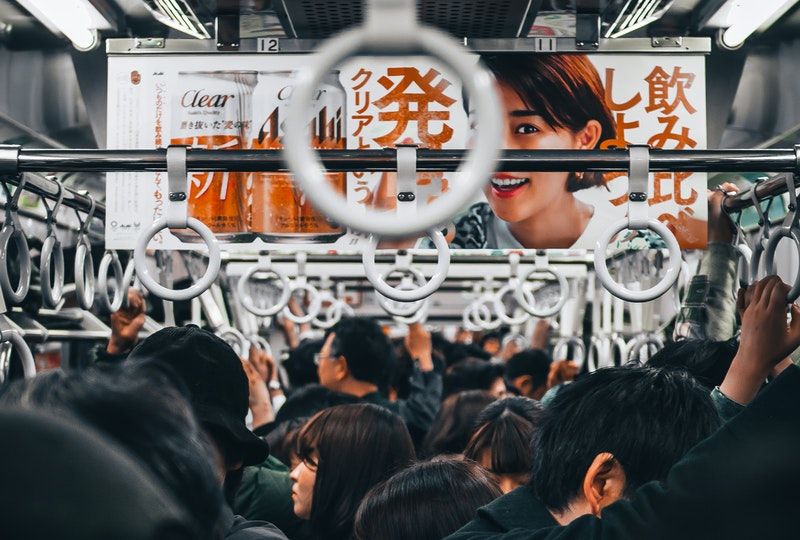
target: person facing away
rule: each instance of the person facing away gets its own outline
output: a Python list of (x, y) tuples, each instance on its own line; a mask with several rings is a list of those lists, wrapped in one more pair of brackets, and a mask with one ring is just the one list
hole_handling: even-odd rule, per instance
[(352, 536), (354, 518), (359, 505), (366, 494), (371, 488), (411, 464), (415, 458), (414, 447), (407, 428), (401, 418), (384, 407), (368, 403), (360, 403), (327, 408), (311, 418), (298, 435), (296, 454), (299, 462), (290, 474), (293, 481), (292, 497), (295, 515), (310, 522), (315, 537), (330, 540), (349, 540)]
[(464, 449), (475, 425), (475, 420), (482, 410), (497, 398), (488, 392), (480, 390), (473, 390), (456, 393), (445, 399), (429, 431), (421, 444), (421, 455), (428, 458), (444, 454), (460, 454)]
[(420, 325), (410, 326), (407, 346), (418, 367), (412, 374), (409, 399), (390, 402), (382, 392), (387, 387), (392, 370), (394, 352), (390, 340), (374, 320), (362, 317), (343, 318), (327, 332), (322, 348), (316, 359), (320, 384), (333, 391), (353, 395), (365, 402), (377, 404), (397, 413), (405, 421), (415, 440), (420, 440), (429, 429), (439, 408), (442, 394), (442, 378), (433, 368), (431, 337)]
[(532, 462), (532, 452), (531, 443), (534, 432), (542, 418), (542, 407), (535, 401), (525, 397), (509, 397), (495, 402), (486, 407), (475, 420), (475, 427), (464, 451), (465, 457), (478, 463), (496, 480), (503, 493), (508, 493), (529, 481)]
[[(143, 373), (167, 373), (187, 389), (190, 402), (198, 420), (220, 456), (224, 480), (224, 490), (227, 503), (232, 506), (243, 476), (245, 466), (261, 464), (269, 458), (269, 445), (248, 428), (245, 421), (249, 406), (249, 390), (248, 381), (240, 358), (226, 342), (208, 331), (190, 326), (165, 328), (151, 335), (136, 346), (129, 355), (128, 363)], [(234, 516), (226, 535), (227, 539), (261, 538), (255, 529), (262, 526), (262, 522), (249, 522), (240, 516)], [(289, 512), (288, 507), (277, 508), (269, 522), (290, 523), (294, 518), (279, 512)], [(274, 494), (277, 500), (289, 498), (289, 483), (275, 482), (281, 491)], [(264, 533), (268, 539), (273, 532), (265, 526)], [(275, 472), (285, 479), (289, 472)]]
[(625, 366), (599, 370), (565, 386), (542, 412), (542, 419), (534, 432), (531, 478), (527, 485), (517, 489), (479, 510), (478, 516), (463, 530), (504, 532), (515, 528), (535, 530), (570, 522), (584, 514), (599, 516), (604, 508), (629, 495), (641, 485), (654, 480), (663, 480), (672, 466), (694, 446), (716, 431), (720, 424), (720, 419), (707, 391), (683, 371), (634, 366)]
[(458, 457), (447, 456), (415, 464), (371, 489), (360, 505), (355, 519), (354, 536), (356, 540), (408, 540), (438, 540), (454, 532), (470, 520), (478, 508), (491, 502), (502, 494), (494, 480), (474, 462)]
[(507, 383), (523, 396), (540, 401), (548, 389), (548, 377), (551, 368), (552, 360), (546, 351), (539, 349), (528, 349), (512, 356), (505, 364), (505, 376)]

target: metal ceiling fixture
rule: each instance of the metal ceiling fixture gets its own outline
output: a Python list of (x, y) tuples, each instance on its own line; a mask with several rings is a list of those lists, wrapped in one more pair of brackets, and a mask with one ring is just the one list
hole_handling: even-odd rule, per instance
[(188, 0), (143, 0), (146, 6), (157, 20), (163, 24), (193, 37), (200, 39), (209, 39), (211, 36), (195, 10)]

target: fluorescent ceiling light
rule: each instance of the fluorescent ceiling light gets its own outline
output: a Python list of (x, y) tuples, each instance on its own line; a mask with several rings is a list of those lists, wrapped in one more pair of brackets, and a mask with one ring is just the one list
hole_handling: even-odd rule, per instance
[(773, 23), (790, 9), (799, 0), (727, 0), (707, 22), (704, 26), (724, 29), (721, 33), (720, 38), (721, 44), (725, 47), (733, 49), (741, 46), (749, 36), (761, 28)]
[(109, 30), (113, 28), (110, 22), (93, 6), (89, 0), (16, 0), (51, 31), (69, 39), (78, 50), (89, 50), (99, 44), (98, 30)]

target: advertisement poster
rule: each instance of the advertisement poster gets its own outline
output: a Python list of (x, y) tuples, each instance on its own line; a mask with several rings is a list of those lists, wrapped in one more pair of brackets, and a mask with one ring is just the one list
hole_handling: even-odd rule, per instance
[[(705, 58), (697, 55), (514, 55), (487, 57), (486, 63), (495, 76), (503, 110), (503, 147), (514, 149), (592, 149), (623, 148), (628, 144), (644, 144), (663, 149), (701, 149), (706, 147)], [(293, 71), (312, 58), (305, 55), (209, 55), (163, 56), (124, 55), (109, 57), (108, 148), (153, 149), (176, 143), (212, 149), (281, 148), (284, 122), (293, 87)], [(356, 58), (329, 75), (319, 87), (308, 120), (313, 147), (321, 149), (390, 148), (406, 142), (433, 149), (461, 149), (469, 146), (471, 125), (468, 104), (457, 78), (426, 58)], [(497, 172), (472, 204), (450, 222), (448, 240), (453, 249), (528, 249), (551, 248), (592, 249), (598, 235), (626, 212), (627, 176), (623, 174)], [(358, 250), (364, 238), (344, 231), (317, 213), (286, 173), (190, 173), (189, 213), (207, 224), (227, 249), (254, 251), (263, 249)], [(140, 232), (165, 212), (167, 173), (114, 173), (108, 175), (106, 238), (110, 249), (132, 249)], [(650, 213), (670, 226), (684, 248), (702, 248), (706, 242), (706, 174), (656, 173), (650, 175)], [(393, 208), (396, 195), (393, 173), (347, 172), (326, 175), (354, 212)], [(417, 204), (429, 204), (448, 190), (458, 189), (457, 173), (419, 173), (417, 184)], [(161, 231), (150, 246), (171, 249), (190, 249), (197, 244), (193, 232)], [(410, 241), (409, 246), (425, 247), (424, 241)]]

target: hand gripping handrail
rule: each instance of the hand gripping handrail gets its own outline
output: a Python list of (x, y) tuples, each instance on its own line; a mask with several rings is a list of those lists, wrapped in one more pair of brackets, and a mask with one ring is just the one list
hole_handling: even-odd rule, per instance
[[(240, 301), (245, 310), (259, 317), (270, 317), (275, 315), (285, 308), (290, 300), (291, 290), (291, 284), (287, 275), (273, 266), (271, 262), (271, 258), (267, 251), (259, 254), (258, 263), (249, 268), (240, 278), (237, 283), (237, 293)], [(267, 308), (258, 307), (254, 302), (251, 294), (246, 287), (250, 279), (257, 274), (272, 274), (280, 281), (281, 287), (281, 294), (276, 304)]]
[[(613, 223), (598, 238), (594, 253), (596, 274), (602, 285), (615, 296), (629, 302), (644, 302), (654, 300), (667, 292), (678, 278), (681, 270), (680, 246), (674, 234), (662, 223), (656, 219), (649, 217), (648, 195), (650, 147), (630, 145), (629, 150), (629, 159), (628, 216)], [(607, 266), (606, 252), (616, 234), (625, 229), (636, 230), (649, 229), (662, 237), (669, 251), (669, 261), (666, 273), (660, 282), (648, 289), (635, 291), (627, 288), (613, 280)]]
[(78, 235), (74, 265), (74, 274), (76, 294), (80, 307), (85, 310), (91, 310), (94, 303), (95, 285), (94, 266), (90, 240), (88, 234), (88, 229), (94, 216), (96, 205), (95, 199), (87, 194), (90, 200), (90, 208), (85, 219), (80, 221), (80, 216), (77, 210), (75, 211), (80, 223), (80, 227)]
[[(786, 175), (787, 189), (789, 197), (789, 204), (787, 210), (787, 214), (782, 224), (779, 228), (773, 230), (767, 243), (766, 250), (766, 271), (768, 275), (776, 274), (775, 261), (775, 255), (778, 244), (781, 238), (787, 237), (792, 239), (800, 257), (800, 215), (798, 209), (795, 180), (800, 177), (793, 175)], [(795, 272), (795, 279), (787, 297), (787, 302), (792, 304), (800, 295), (800, 269)], [(799, 161), (800, 159), (800, 148), (796, 147), (798, 150)]]
[[(545, 318), (553, 316), (561, 310), (568, 298), (569, 290), (569, 286), (565, 276), (558, 273), (555, 267), (550, 264), (546, 250), (540, 250), (536, 253), (534, 266), (524, 271), (518, 276), (520, 284), (516, 291), (516, 299), (518, 303), (526, 312), (535, 317), (541, 318)], [(539, 308), (529, 300), (533, 297), (525, 294), (525, 285), (528, 278), (531, 274), (538, 271), (550, 273), (557, 279), (559, 286), (559, 296), (557, 302), (551, 306)]]
[(320, 312), (322, 302), (318, 290), (308, 283), (305, 268), (307, 257), (306, 252), (299, 252), (295, 255), (298, 268), (297, 276), (290, 286), (290, 295), (298, 291), (305, 291), (309, 296), (309, 301), (308, 310), (305, 315), (299, 316), (295, 315), (288, 306), (283, 308), (282, 315), (291, 321), (297, 324), (305, 324), (311, 322)]
[[(65, 262), (62, 244), (57, 235), (56, 219), (64, 197), (64, 190), (61, 182), (56, 182), (58, 191), (54, 205), (50, 208), (45, 197), (40, 198), (46, 211), (46, 219), (45, 224), (47, 231), (47, 235), (44, 241), (40, 255), (40, 277), (42, 298), (45, 306), (51, 308), (56, 308), (61, 301), (63, 296), (65, 273)], [(51, 268), (53, 276), (51, 280)]]
[[(428, 26), (417, 24), (415, 0), (368, 0), (366, 4), (365, 24), (328, 40), (317, 52), (309, 66), (298, 72), (288, 115), (283, 154), (298, 184), (317, 209), (332, 220), (357, 231), (384, 237), (404, 238), (436, 228), (468, 205), (493, 172), (501, 140), (501, 111), (492, 76), (468, 53), (447, 34)], [(438, 60), (461, 78), (475, 111), (478, 128), (466, 161), (460, 168), (458, 187), (445, 193), (432, 204), (419, 210), (414, 219), (398, 219), (395, 215), (375, 211), (353, 212), (325, 178), (318, 158), (309, 145), (307, 124), (308, 109), (319, 83), (335, 67), (351, 57), (363, 54), (384, 55), (413, 54), (422, 52)]]
[[(165, 206), (165, 216), (157, 220), (145, 231), (138, 238), (134, 253), (134, 260), (136, 273), (143, 286), (160, 298), (171, 301), (184, 301), (197, 297), (214, 283), (219, 273), (221, 265), (220, 247), (212, 231), (201, 221), (188, 215), (188, 200), (190, 184), (186, 168), (187, 146), (169, 146), (167, 152), (168, 186), (169, 192)], [(177, 290), (162, 286), (153, 276), (147, 264), (146, 252), (149, 241), (159, 232), (168, 228), (191, 229), (198, 233), (208, 248), (209, 263), (205, 273), (192, 285), (184, 289)]]
[[(3, 226), (0, 232), (0, 283), (3, 292), (9, 301), (13, 303), (21, 303), (25, 298), (30, 288), (31, 274), (31, 264), (29, 247), (17, 213), (19, 200), (25, 184), (25, 178), (23, 174), (19, 179), (19, 183), (13, 195), (5, 181), (1, 182), (6, 197), (5, 206), (5, 218)], [(18, 284), (16, 289), (12, 286), (8, 269), (9, 257), (9, 244), (12, 240), (15, 243), (20, 263)]]
[[(428, 229), (428, 235), (433, 241), (438, 254), (436, 270), (429, 280), (421, 279), (415, 274), (420, 287), (408, 287), (408, 282), (405, 283), (405, 288), (393, 287), (387, 284), (385, 279), (389, 275), (381, 275), (377, 270), (375, 259), (375, 253), (380, 237), (374, 234), (370, 235), (362, 254), (362, 259), (366, 276), (377, 292), (390, 299), (400, 302), (415, 302), (428, 297), (434, 293), (446, 279), (450, 262), (450, 251), (444, 236), (438, 229)], [(410, 207), (416, 207), (416, 147), (409, 145), (399, 145), (397, 149), (398, 163), (397, 183), (398, 187), (398, 210), (405, 214), (410, 214)], [(410, 268), (410, 256), (403, 258), (407, 263), (403, 270)], [(388, 272), (390, 274), (397, 270), (397, 264)], [(413, 221), (418, 218), (413, 213), (413, 218), (406, 221)]]

